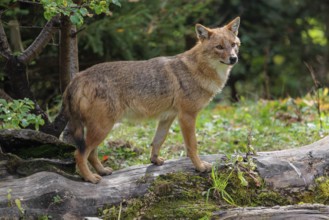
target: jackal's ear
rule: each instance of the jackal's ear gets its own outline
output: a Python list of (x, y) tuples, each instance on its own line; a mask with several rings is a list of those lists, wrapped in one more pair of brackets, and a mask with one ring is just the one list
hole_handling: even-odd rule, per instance
[(240, 24), (240, 17), (236, 17), (236, 18), (226, 25), (226, 29), (227, 28), (231, 31), (236, 35), (238, 35), (238, 31)]
[(210, 30), (202, 25), (200, 24), (196, 24), (195, 28), (198, 39), (201, 40), (209, 39), (212, 33), (211, 30)]

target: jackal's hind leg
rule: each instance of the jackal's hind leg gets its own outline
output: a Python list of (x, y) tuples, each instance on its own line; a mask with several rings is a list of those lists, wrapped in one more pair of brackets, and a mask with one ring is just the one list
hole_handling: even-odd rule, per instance
[(97, 147), (106, 137), (113, 125), (111, 122), (110, 124), (105, 120), (101, 121), (96, 119), (94, 123), (90, 123), (86, 125), (87, 130), (86, 135), (86, 148), (83, 154), (78, 153), (76, 157), (77, 165), (79, 169), (81, 174), (85, 180), (93, 183), (97, 183), (103, 178), (99, 175), (91, 172), (87, 165), (88, 159), (91, 164), (101, 175), (110, 174), (110, 169), (105, 169), (100, 162), (97, 157)]
[(164, 158), (160, 157), (159, 156), (160, 149), (167, 136), (169, 129), (171, 125), (175, 118), (175, 116), (170, 116), (172, 117), (168, 117), (159, 121), (155, 136), (154, 137), (151, 145), (152, 147), (151, 153), (151, 157), (150, 159), (153, 164), (158, 165), (162, 165), (164, 162)]
[(84, 180), (87, 181), (94, 183), (98, 183), (101, 179), (101, 176), (97, 175), (98, 174), (93, 174), (90, 170), (88, 166), (88, 161), (87, 159), (90, 152), (88, 148), (83, 152), (79, 151), (81, 150), (76, 150), (75, 155), (75, 157), (77, 168)]
[(104, 167), (101, 163), (98, 157), (98, 154), (97, 149), (94, 149), (90, 154), (88, 158), (88, 159), (90, 163), (94, 168), (99, 175), (103, 176), (112, 174), (113, 171), (112, 168), (108, 167)]

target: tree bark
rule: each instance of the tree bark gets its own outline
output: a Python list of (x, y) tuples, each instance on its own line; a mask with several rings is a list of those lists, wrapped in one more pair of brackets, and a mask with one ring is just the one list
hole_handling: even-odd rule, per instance
[[(17, 216), (17, 210), (7, 207), (8, 203), (6, 196), (8, 190), (12, 189), (12, 198), (22, 198), (22, 203), (27, 212), (29, 217), (33, 217), (47, 213), (51, 215), (55, 218), (63, 218), (67, 216), (78, 218), (85, 216), (97, 216), (97, 209), (106, 204), (111, 205), (118, 204), (125, 199), (139, 197), (145, 194), (153, 181), (157, 176), (175, 172), (182, 172), (195, 173), (194, 168), (189, 158), (184, 158), (176, 160), (167, 160), (163, 166), (147, 165), (139, 165), (114, 172), (112, 175), (104, 177), (100, 183), (96, 185), (89, 183), (68, 179), (58, 174), (49, 172), (40, 172), (24, 178), (16, 179), (7, 178), (7, 180), (0, 182), (0, 204), (0, 212), (7, 216)], [(266, 185), (278, 190), (286, 190), (287, 193), (292, 192), (304, 191), (308, 187), (313, 184), (316, 178), (320, 176), (327, 175), (327, 171), (329, 166), (329, 136), (308, 146), (280, 151), (258, 153), (260, 155), (252, 157), (256, 163), (258, 173), (264, 180)], [(315, 212), (324, 215), (328, 213), (328, 206), (320, 206), (311, 212), (304, 212), (298, 215), (310, 220)], [(224, 155), (209, 155), (205, 156), (201, 156), (201, 159), (213, 163), (223, 160)], [(51, 199), (58, 194), (63, 199), (62, 203), (54, 205)], [(253, 219), (261, 219), (264, 213), (260, 213), (259, 218)], [(227, 218), (232, 215), (226, 215), (227, 219), (240, 219), (238, 218)], [(278, 209), (279, 214), (284, 211)], [(283, 219), (274, 217), (269, 219)], [(234, 213), (239, 211), (233, 211), (229, 213)], [(289, 212), (289, 214), (294, 213), (298, 212)]]
[(4, 99), (5, 100), (8, 102), (14, 100), (2, 89), (0, 89), (0, 99)]
[(76, 34), (77, 30), (76, 31), (76, 26), (71, 24), (69, 17), (65, 16), (63, 16), (61, 20), (62, 20), (60, 39), (60, 89), (62, 94), (69, 83), (71, 78), (73, 77), (75, 73), (79, 72), (78, 51), (78, 46)]
[(54, 33), (58, 30), (58, 27), (60, 15), (58, 15), (54, 17), (49, 21), (48, 21), (40, 33), (30, 46), (19, 56), (18, 55), (18, 60), (23, 63), (26, 64), (33, 60), (41, 53), (44, 48), (52, 38)]
[[(72, 25), (68, 16), (62, 16), (62, 22), (60, 40), (61, 38), (60, 45), (60, 89), (62, 94), (64, 92), (71, 79), (75, 74), (79, 72), (78, 46), (77, 33), (76, 25)], [(70, 126), (65, 119), (63, 109), (55, 120), (55, 124), (57, 121), (62, 122), (66, 122), (59, 125), (64, 126), (61, 131), (63, 131), (63, 140), (69, 143), (74, 144), (73, 137), (70, 131), (69, 126)]]
[(0, 55), (7, 59), (9, 59), (11, 55), (12, 52), (11, 51), (7, 38), (6, 34), (3, 27), (1, 17), (0, 18)]

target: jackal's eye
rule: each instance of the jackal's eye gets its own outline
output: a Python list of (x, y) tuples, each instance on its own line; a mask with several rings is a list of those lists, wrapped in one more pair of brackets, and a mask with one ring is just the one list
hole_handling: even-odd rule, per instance
[(236, 43), (232, 43), (231, 46), (231, 47), (235, 47), (236, 45)]
[(221, 45), (217, 45), (216, 48), (220, 50), (224, 49), (225, 48)]

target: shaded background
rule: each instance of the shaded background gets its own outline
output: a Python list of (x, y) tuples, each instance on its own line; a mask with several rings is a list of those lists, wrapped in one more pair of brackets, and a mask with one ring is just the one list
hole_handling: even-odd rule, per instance
[[(236, 101), (243, 97), (256, 100), (260, 98), (271, 99), (290, 96), (294, 97), (303, 95), (314, 89), (314, 83), (305, 63), (311, 65), (315, 71), (315, 76), (322, 86), (328, 86), (328, 64), (329, 49), (328, 45), (329, 27), (329, 2), (316, 0), (251, 0), (247, 1), (237, 0), (226, 1), (222, 0), (121, 0), (122, 7), (112, 6), (112, 16), (95, 16), (91, 18), (87, 18), (79, 33), (79, 51), (80, 71), (94, 64), (106, 61), (123, 60), (141, 60), (159, 56), (168, 56), (177, 54), (189, 49), (195, 44), (196, 38), (193, 26), (198, 23), (211, 27), (221, 26), (237, 16), (241, 16), (241, 23), (239, 34), (242, 44), (240, 50), (240, 60), (233, 70), (228, 84), (220, 98), (225, 100)], [(58, 74), (58, 34), (38, 59), (29, 66), (29, 78), (32, 89), (43, 106), (47, 105), (52, 106), (60, 101)], [(6, 11), (2, 16), (4, 24), (13, 48), (17, 50), (21, 47), (26, 48), (38, 34), (45, 23), (42, 8), (37, 5), (25, 4), (21, 2)], [(20, 27), (22, 44), (18, 45), (17, 35), (13, 27), (12, 21), (17, 21)], [(1, 68), (0, 87), (5, 79)]]

